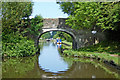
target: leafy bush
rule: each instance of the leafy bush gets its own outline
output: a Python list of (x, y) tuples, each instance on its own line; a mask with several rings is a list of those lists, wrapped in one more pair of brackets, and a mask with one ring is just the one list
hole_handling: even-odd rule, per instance
[(84, 51), (97, 52), (107, 52), (111, 54), (116, 54), (117, 52), (117, 55), (120, 51), (120, 42), (110, 41), (111, 42), (107, 41), (104, 41), (98, 44), (86, 47), (78, 49), (80, 50), (78, 51)]
[(22, 36), (23, 35), (17, 34), (10, 33), (12, 34), (8, 34), (2, 38), (4, 38), (4, 39), (2, 43), (2, 56), (17, 57), (29, 56), (35, 54), (36, 50), (35, 46), (34, 45), (34, 41), (32, 40), (27, 40), (27, 38)]
[(27, 29), (28, 33), (29, 31), (31, 35), (34, 35), (38, 36), (43, 25), (43, 20), (42, 16), (38, 15), (36, 15), (34, 19), (33, 17), (30, 22), (31, 26), (30, 24), (31, 27), (28, 27)]

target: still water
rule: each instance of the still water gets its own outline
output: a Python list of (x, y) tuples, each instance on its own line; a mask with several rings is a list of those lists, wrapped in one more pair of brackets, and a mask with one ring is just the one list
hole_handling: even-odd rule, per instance
[[(15, 59), (17, 58), (4, 59), (2, 63), (2, 77), (5, 78), (112, 78), (116, 77), (110, 72), (115, 72), (115, 70), (107, 66), (103, 67), (99, 66), (103, 64), (101, 64), (95, 61), (88, 59), (74, 58), (62, 57), (62, 53), (60, 53), (60, 47), (63, 45), (57, 45), (51, 42), (47, 42), (45, 43), (41, 43), (40, 42), (41, 46), (40, 54), (30, 57), (19, 58)], [(107, 70), (105, 70), (105, 67), (106, 67)]]

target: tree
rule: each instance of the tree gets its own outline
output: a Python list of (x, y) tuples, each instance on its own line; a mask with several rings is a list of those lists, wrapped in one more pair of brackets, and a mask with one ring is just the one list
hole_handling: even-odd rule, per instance
[[(19, 57), (28, 56), (32, 55), (36, 53), (37, 49), (35, 45), (35, 42), (31, 39), (28, 38), (28, 36), (26, 37), (22, 34), (21, 33), (25, 32), (28, 27), (31, 23), (31, 26), (33, 22), (30, 23), (29, 15), (30, 16), (32, 12), (32, 4), (33, 6), (32, 2), (2, 2), (2, 28), (3, 26), (2, 31), (2, 46), (3, 44), (2, 48), (2, 50), (3, 48), (2, 53), (3, 58), (4, 56), (13, 57)], [(37, 26), (39, 25), (37, 24), (36, 24)], [(36, 31), (35, 29), (37, 28), (33, 29)], [(36, 17), (35, 18), (36, 20)], [(22, 30), (24, 31), (21, 31)]]
[(38, 15), (35, 16), (35, 17), (31, 19), (30, 24), (31, 24), (30, 27), (27, 28), (27, 29), (30, 33), (31, 34), (35, 36), (38, 36), (40, 32), (42, 29), (43, 24), (43, 20), (42, 16)]
[(48, 32), (46, 33), (41, 36), (43, 39), (47, 39), (51, 38), (51, 34), (52, 33)]
[(68, 14), (69, 14), (69, 15), (68, 19), (69, 18), (66, 22), (66, 24), (67, 24), (73, 28), (74, 29), (80, 29), (84, 28), (91, 29), (95, 27), (99, 27), (104, 30), (117, 30), (119, 29), (120, 21), (120, 14), (119, 16), (120, 10), (120, 2), (60, 2), (62, 3), (58, 2), (58, 4), (60, 4), (62, 11), (63, 11)]
[(53, 37), (54, 39), (59, 37), (63, 40), (67, 40), (68, 42), (72, 42), (73, 40), (73, 38), (67, 33), (59, 31), (57, 31), (57, 32)]
[(30, 16), (32, 12), (32, 8), (33, 4), (32, 2), (2, 2), (2, 23), (3, 31), (5, 34), (16, 31), (19, 25), (23, 23), (22, 22), (21, 23), (22, 19), (26, 18), (30, 18), (28, 17)]
[(64, 13), (67, 13), (69, 15), (73, 15), (74, 14), (74, 10), (75, 10), (74, 4), (76, 4), (76, 2), (57, 2), (57, 4), (60, 4), (60, 7)]

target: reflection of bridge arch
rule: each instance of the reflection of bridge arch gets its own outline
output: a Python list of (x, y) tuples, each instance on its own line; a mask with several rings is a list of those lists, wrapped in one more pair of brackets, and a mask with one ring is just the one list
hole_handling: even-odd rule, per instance
[(44, 34), (51, 31), (59, 31), (64, 32), (68, 34), (72, 37), (73, 41), (72, 46), (73, 49), (77, 49), (77, 45), (76, 36), (71, 32), (64, 29), (59, 29), (55, 28), (53, 29), (42, 29), (43, 31), (39, 36), (37, 42), (37, 46), (39, 43), (39, 38)]

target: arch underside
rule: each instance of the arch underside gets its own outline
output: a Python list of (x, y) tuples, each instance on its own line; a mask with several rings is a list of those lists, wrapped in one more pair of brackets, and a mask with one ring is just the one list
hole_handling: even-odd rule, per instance
[(39, 43), (39, 38), (44, 34), (51, 31), (59, 31), (64, 32), (70, 35), (73, 39), (72, 47), (73, 49), (77, 49), (77, 44), (75, 35), (71, 32), (64, 29), (42, 29), (43, 31), (39, 36), (37, 42), (37, 46)]

